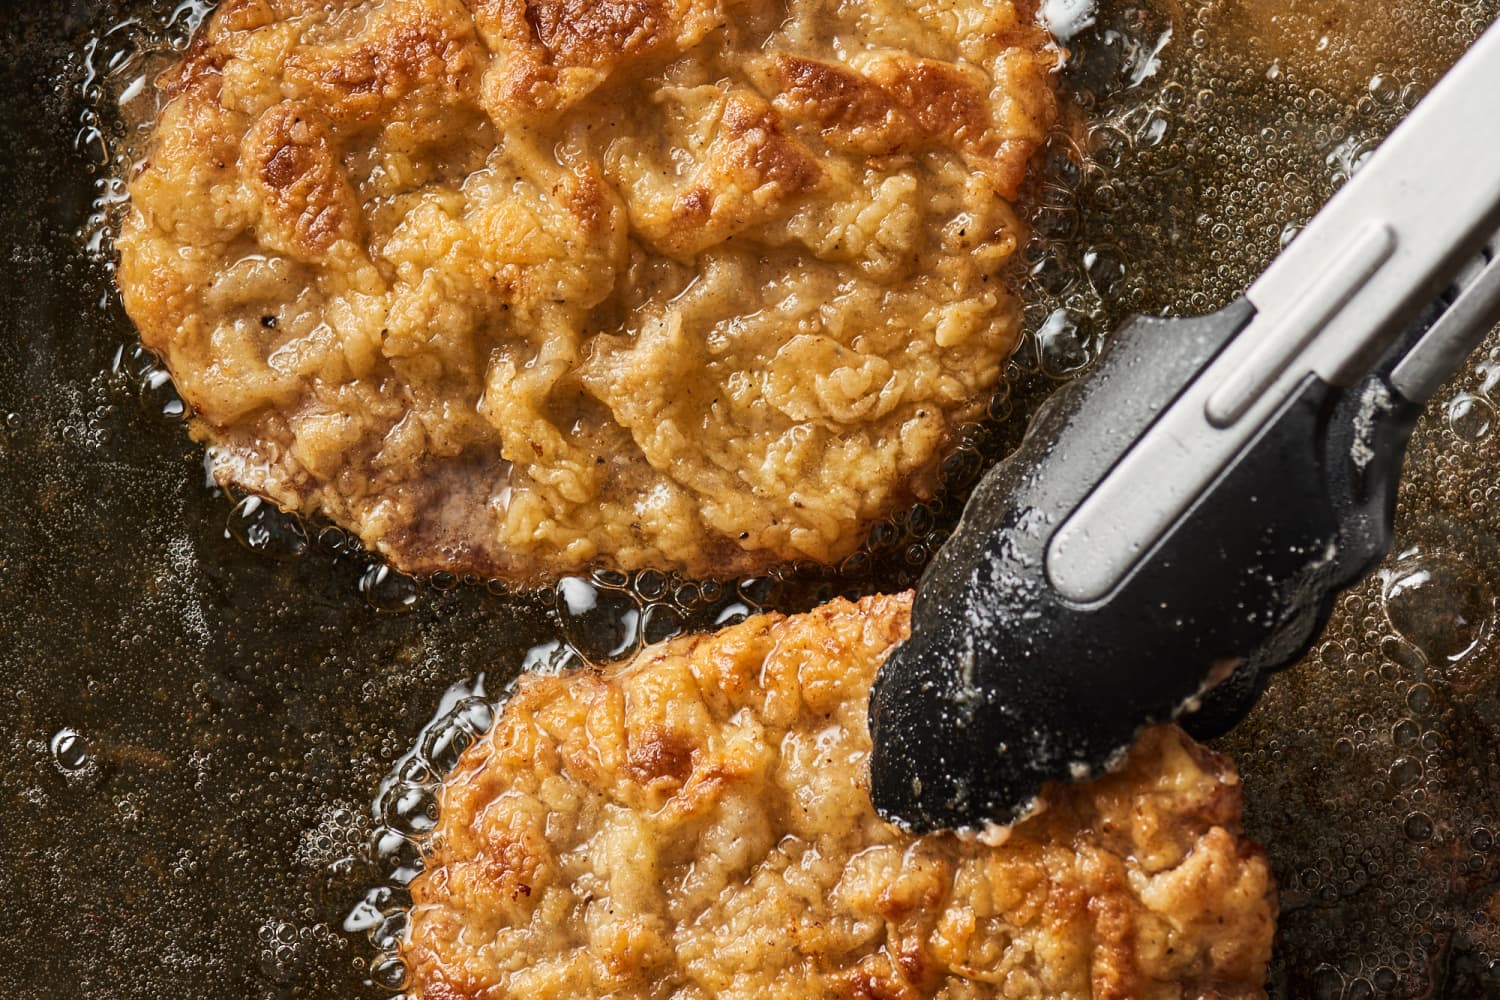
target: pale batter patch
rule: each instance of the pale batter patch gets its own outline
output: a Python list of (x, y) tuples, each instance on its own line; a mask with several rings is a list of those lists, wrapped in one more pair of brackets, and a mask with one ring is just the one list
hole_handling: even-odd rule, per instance
[(1145, 731), (1119, 772), (1088, 784), (1047, 787), (1042, 810), (992, 846), (947, 835), (914, 838), (878, 820), (863, 784), (870, 746), (864, 713), (878, 664), (909, 629), (910, 595), (834, 603), (797, 618), (764, 615), (714, 635), (676, 639), (606, 672), (526, 678), (491, 732), (467, 752), (445, 785), (424, 871), (411, 886), (415, 904), (405, 954), (418, 996), (431, 1000), (483, 1000), (600, 997), (712, 1000), (1067, 998), (1114, 1000), (1262, 997), (1276, 914), (1274, 883), (1262, 852), (1241, 833), (1241, 790), (1232, 764), (1169, 726)]
[(221, 479), (344, 524), (402, 568), (538, 578), (593, 565), (676, 568), (698, 575), (737, 575), (796, 560), (836, 561), (855, 550), (871, 523), (935, 489), (935, 468), (961, 423), (977, 418), (1017, 337), (1018, 304), (1001, 277), (1023, 234), (1010, 203), (1056, 112), (1049, 77), (1057, 59), (1025, 0), (226, 0), (161, 86), (165, 103), (119, 239), (121, 291), (146, 345), (164, 355)]

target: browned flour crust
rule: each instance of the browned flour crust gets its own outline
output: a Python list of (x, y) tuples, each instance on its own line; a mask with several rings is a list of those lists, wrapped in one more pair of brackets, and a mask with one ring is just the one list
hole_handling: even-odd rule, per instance
[(740, 574), (787, 561), (842, 559), (873, 522), (934, 488), (934, 468), (959, 423), (977, 417), (1017, 336), (1018, 305), (996, 277), (1022, 235), (1009, 204), (1055, 112), (1048, 76), (1055, 59), (1024, 0), (226, 0), (161, 86), (167, 96), (120, 240), (120, 290), (146, 344), (164, 355), (221, 479), (343, 523), (402, 567), (532, 578), (593, 565), (676, 568), (700, 575)]
[(444, 788), (426, 870), (412, 885), (415, 904), (406, 952), (417, 995), (431, 1000), (598, 997), (751, 1000), (826, 998), (1245, 998), (1261, 996), (1274, 931), (1275, 891), (1263, 853), (1240, 833), (1241, 792), (1233, 765), (1168, 726), (1145, 731), (1120, 772), (1090, 784), (1048, 788), (1045, 812), (1016, 826), (1001, 847), (988, 847), (946, 835), (912, 838), (878, 821), (862, 784), (867, 755), (866, 700), (877, 666), (908, 629), (910, 596), (834, 602), (806, 616), (761, 616), (715, 635), (673, 640), (607, 672), (527, 679), (508, 703), (491, 734), (467, 752)]

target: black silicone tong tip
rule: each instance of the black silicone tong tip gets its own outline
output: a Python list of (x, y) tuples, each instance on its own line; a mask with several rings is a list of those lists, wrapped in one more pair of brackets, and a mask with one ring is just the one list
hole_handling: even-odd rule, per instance
[[(1262, 670), (1294, 658), (1322, 626), (1336, 590), (1364, 573), (1388, 545), (1396, 479), (1417, 408), (1391, 396), (1378, 376), (1350, 389), (1337, 391), (1311, 378), (1262, 435), (1112, 595), (1087, 607), (1060, 598), (1045, 573), (1047, 544), (1058, 525), (1158, 415), (1254, 315), (1243, 301), (1214, 316), (1184, 320), (1137, 320), (1119, 332), (1090, 377), (1065, 387), (1039, 412), (1018, 452), (984, 477), (954, 535), (936, 557), (918, 588), (911, 636), (884, 665), (871, 696), (872, 797), (887, 819), (918, 831), (1009, 823), (1023, 816), (1047, 781), (1084, 779), (1112, 765), (1143, 725), (1175, 719), (1200, 706), (1214, 683), (1230, 678), (1207, 713), (1221, 727), (1248, 710), (1263, 683)], [(1382, 394), (1381, 420), (1360, 422), (1370, 393)]]
[(1214, 316), (1178, 321), (1137, 320), (1118, 333), (1090, 377), (1067, 386), (1039, 413), (1016, 455), (984, 478), (954, 536), (939, 552), (918, 589), (911, 636), (884, 665), (871, 696), (872, 795), (883, 815), (914, 828), (965, 827), (1016, 819), (1049, 780), (1081, 779), (1109, 766), (1142, 726), (1197, 713), (1199, 725), (1222, 730), (1249, 709), (1269, 671), (1295, 660), (1326, 620), (1335, 593), (1365, 574), (1389, 547), (1397, 479), (1419, 408), (1456, 369), (1500, 315), (1500, 176), (1493, 169), (1500, 127), (1472, 110), (1500, 88), (1500, 24), (1485, 33), (1233, 307)]

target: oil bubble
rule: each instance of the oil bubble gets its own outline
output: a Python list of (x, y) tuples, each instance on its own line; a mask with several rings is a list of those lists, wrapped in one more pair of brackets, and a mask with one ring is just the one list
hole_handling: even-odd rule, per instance
[(421, 845), (417, 840), (392, 829), (378, 827), (372, 837), (372, 853), (376, 859), (390, 866), (389, 881), (394, 885), (405, 887), (422, 871), (423, 866)]
[(1403, 822), (1403, 832), (1409, 841), (1424, 842), (1432, 838), (1434, 831), (1433, 822), (1426, 814), (1419, 812), (1413, 812), (1408, 815)]
[(669, 586), (669, 580), (665, 573), (654, 570), (647, 570), (638, 573), (634, 581), (634, 590), (638, 597), (647, 602), (657, 601), (667, 594)]
[(410, 610), (417, 602), (420, 586), (414, 578), (395, 570), (382, 562), (369, 567), (360, 578), (358, 588), (369, 606), (382, 613), (396, 613)]
[(645, 609), (642, 627), (643, 639), (646, 644), (655, 644), (683, 634), (686, 629), (686, 624), (682, 616), (675, 608), (665, 604), (654, 604)]
[(1101, 295), (1107, 295), (1117, 287), (1126, 276), (1126, 267), (1120, 252), (1109, 248), (1091, 248), (1085, 252), (1082, 259), (1083, 267), (1094, 290)]
[(1071, 269), (1056, 256), (1051, 254), (1045, 254), (1033, 263), (1029, 272), (1029, 286), (1031, 290), (1055, 297), (1063, 295), (1072, 287), (1076, 279)]
[(583, 665), (584, 661), (572, 646), (562, 640), (551, 640), (532, 647), (523, 655), (519, 669), (522, 674), (533, 674), (554, 676)]
[(86, 768), (90, 762), (87, 746), (82, 736), (72, 727), (64, 727), (53, 734), (49, 742), (49, 748), (54, 761), (59, 769), (65, 772), (77, 772)]
[(1312, 994), (1315, 1000), (1339, 1000), (1343, 996), (1344, 982), (1342, 974), (1336, 969), (1325, 964), (1313, 972), (1312, 979)]
[(398, 957), (390, 956), (377, 961), (371, 967), (371, 977), (373, 984), (384, 989), (393, 990), (401, 990), (407, 983), (407, 970), (405, 965)]
[(1446, 408), (1447, 425), (1452, 434), (1460, 440), (1470, 442), (1477, 442), (1486, 436), (1494, 425), (1496, 414), (1494, 406), (1485, 398), (1468, 393), (1460, 393), (1450, 400)]
[(873, 558), (869, 552), (861, 550), (848, 557), (840, 566), (838, 573), (840, 577), (851, 580), (864, 578), (869, 576), (874, 564)]
[(1394, 664), (1411, 674), (1420, 676), (1427, 664), (1426, 658), (1413, 644), (1397, 636), (1384, 636), (1380, 642), (1381, 653)]
[(370, 932), (382, 923), (388, 910), (395, 902), (395, 893), (390, 886), (377, 886), (368, 890), (363, 897), (350, 911), (343, 920), (342, 929), (349, 933)]
[(983, 459), (977, 450), (971, 447), (961, 447), (949, 455), (943, 464), (942, 473), (945, 489), (950, 492), (956, 493), (973, 485), (978, 478), (983, 466)]
[(1409, 757), (1403, 757), (1397, 759), (1391, 766), (1389, 770), (1389, 776), (1393, 786), (1397, 788), (1410, 788), (1416, 785), (1421, 779), (1423, 775), (1423, 766), (1417, 759)]
[(1390, 74), (1378, 74), (1369, 81), (1368, 89), (1371, 95), (1379, 102), (1383, 104), (1392, 104), (1400, 97), (1400, 85)]
[(440, 721), (429, 726), (419, 744), (425, 765), (432, 773), (445, 774), (456, 766), (463, 753), (483, 734), (488, 731), (493, 722), (493, 709), (484, 697), (471, 697), (458, 702)]
[(357, 540), (351, 534), (340, 528), (331, 525), (322, 527), (317, 533), (317, 543), (319, 548), (325, 552), (335, 557), (342, 557), (357, 554), (360, 550), (360, 546)]
[(1465, 560), (1453, 555), (1418, 555), (1402, 559), (1385, 576), (1383, 593), (1386, 616), (1393, 627), (1432, 662), (1456, 661), (1462, 658), (1480, 642), (1491, 620), (1494, 601), (1483, 580)]
[[(784, 586), (781, 580), (775, 577), (756, 577), (740, 581), (737, 588), (740, 596), (751, 607), (760, 610), (769, 608), (779, 603), (784, 595)], [(877, 533), (895, 534), (895, 528), (887, 522), (881, 522), (872, 532), (872, 541)], [(888, 548), (895, 542), (892, 538), (883, 547)]]
[(1054, 378), (1065, 378), (1083, 369), (1092, 359), (1091, 339), (1083, 320), (1068, 309), (1057, 309), (1052, 312), (1036, 334), (1038, 366), (1043, 373)]
[(673, 594), (673, 601), (676, 606), (685, 612), (689, 612), (695, 609), (702, 603), (703, 597), (700, 586), (692, 581), (679, 585)]
[(713, 625), (716, 629), (736, 624), (745, 620), (755, 613), (753, 609), (741, 602), (732, 601), (727, 603), (719, 610), (714, 619)]
[(336, 807), (323, 809), (317, 822), (304, 832), (295, 857), (304, 867), (342, 874), (351, 870), (367, 836), (367, 831), (359, 816), (348, 808)]
[(143, 376), (140, 383), (140, 397), (142, 405), (148, 413), (172, 420), (186, 420), (191, 414), (187, 405), (178, 392), (168, 372), (162, 367), (150, 371)]
[(239, 501), (229, 513), (226, 524), (226, 534), (251, 551), (278, 561), (290, 561), (302, 557), (309, 548), (308, 534), (300, 518), (293, 513), (281, 511), (274, 503), (257, 496), (250, 496)]
[(633, 595), (626, 591), (597, 586), (593, 581), (579, 577), (568, 577), (559, 581), (555, 588), (556, 605), (563, 633), (571, 647), (590, 664), (601, 665), (622, 659), (634, 653), (639, 646), (641, 613), (640, 607)]

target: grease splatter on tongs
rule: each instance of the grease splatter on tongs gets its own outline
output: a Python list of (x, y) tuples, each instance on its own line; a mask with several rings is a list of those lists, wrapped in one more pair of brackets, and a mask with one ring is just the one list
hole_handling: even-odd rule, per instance
[(1059, 391), (1037, 415), (1016, 454), (987, 474), (918, 587), (911, 636), (884, 665), (871, 698), (872, 797), (885, 817), (917, 831), (1005, 824), (1025, 815), (1045, 781), (1084, 779), (1108, 767), (1145, 724), (1181, 718), (1202, 735), (1224, 731), (1250, 710), (1269, 673), (1296, 660), (1321, 630), (1337, 593), (1368, 573), (1389, 548), (1397, 486), (1409, 436), (1422, 407), (1500, 316), (1500, 28), (1492, 27), (1242, 298), (1221, 313), (1195, 319), (1136, 319), (1119, 331), (1090, 376)]

